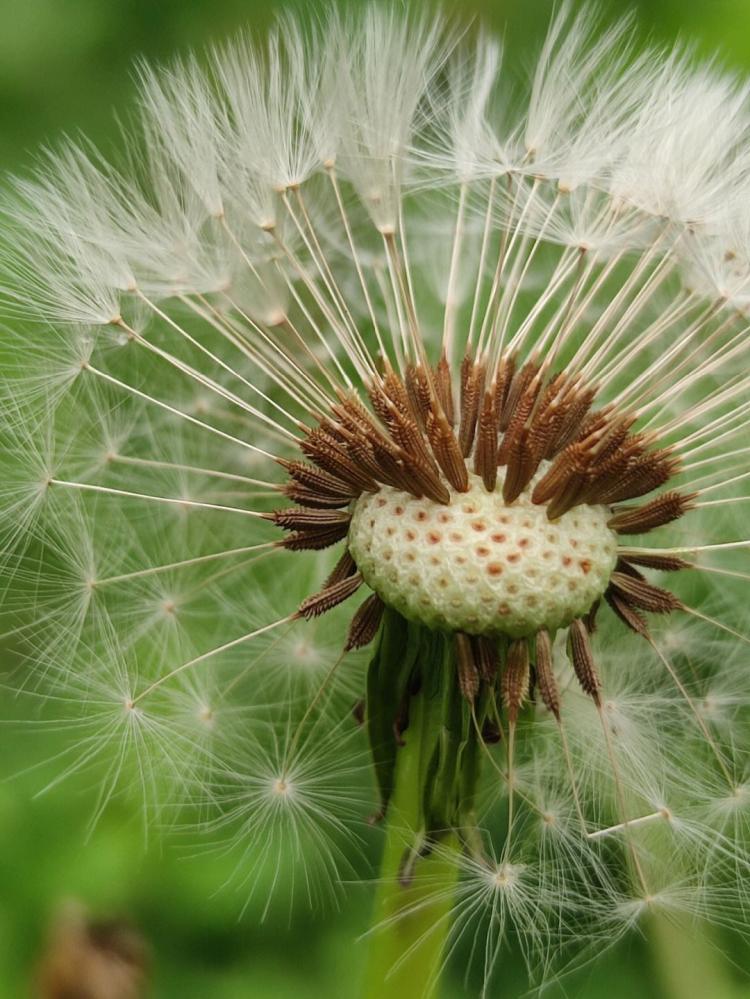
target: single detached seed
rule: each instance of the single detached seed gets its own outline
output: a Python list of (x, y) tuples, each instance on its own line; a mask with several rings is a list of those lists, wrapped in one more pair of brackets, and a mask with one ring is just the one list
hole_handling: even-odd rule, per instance
[[(499, 475), (495, 490), (488, 494), (480, 476), (470, 475), (469, 492), (451, 494), (451, 530), (445, 534), (429, 526), (445, 508), (426, 498), (419, 499), (388, 486), (361, 496), (353, 506), (348, 546), (365, 581), (384, 601), (406, 617), (437, 629), (480, 635), (522, 637), (544, 629), (553, 631), (586, 614), (607, 588), (616, 562), (616, 535), (606, 524), (611, 514), (608, 507), (582, 505), (558, 518), (551, 532), (546, 507), (530, 502), (535, 481), (508, 507), (502, 497), (503, 477)], [(476, 545), (478, 524), (503, 523), (503, 531), (483, 534), (481, 545)], [(591, 555), (582, 560), (577, 550), (584, 542)]]

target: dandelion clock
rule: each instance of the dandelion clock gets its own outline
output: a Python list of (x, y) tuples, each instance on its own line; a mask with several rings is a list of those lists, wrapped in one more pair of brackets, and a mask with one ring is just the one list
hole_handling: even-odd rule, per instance
[[(524, 958), (532, 979), (541, 983), (663, 916), (742, 928), (748, 903), (747, 622), (750, 374), (750, 85), (687, 51), (637, 47), (630, 19), (603, 30), (592, 9), (559, 8), (529, 72), (480, 29), (396, 5), (374, 4), (312, 20), (283, 17), (263, 40), (246, 37), (162, 68), (140, 67), (137, 114), (111, 160), (85, 141), (66, 140), (4, 186), (1, 294), (3, 314), (1, 533), (5, 630), (23, 658), (16, 685), (61, 740), (52, 783), (86, 772), (94, 822), (117, 796), (139, 801), (151, 825), (179, 824), (184, 810), (236, 855), (236, 888), (261, 918), (272, 904), (345, 904), (355, 882), (375, 881), (371, 930), (362, 941), (364, 995), (435, 996), (444, 968), (460, 956), (486, 996), (501, 995), (504, 962)], [(373, 836), (383, 857), (379, 874), (367, 861)]]

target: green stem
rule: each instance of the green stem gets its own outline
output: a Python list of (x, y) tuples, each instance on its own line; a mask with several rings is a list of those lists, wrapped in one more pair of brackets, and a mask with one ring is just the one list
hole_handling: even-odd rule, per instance
[(458, 843), (455, 836), (442, 840), (440, 853), (417, 860), (413, 878), (408, 886), (401, 883), (404, 861), (423, 832), (420, 826), (422, 776), (426, 763), (424, 755), (431, 750), (430, 719), (423, 696), (417, 695), (411, 702), (410, 723), (404, 734), (405, 745), (398, 750), (392, 798), (389, 805), (387, 833), (381, 869), (381, 881), (375, 900), (373, 915), (373, 929), (365, 976), (363, 999), (428, 999), (436, 996), (439, 988), (444, 947), (449, 929), (452, 890), (457, 880)]

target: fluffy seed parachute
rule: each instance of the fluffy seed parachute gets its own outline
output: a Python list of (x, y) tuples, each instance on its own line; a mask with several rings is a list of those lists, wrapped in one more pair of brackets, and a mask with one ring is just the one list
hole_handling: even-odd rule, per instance
[[(283, 19), (261, 46), (248, 38), (162, 70), (141, 69), (140, 116), (121, 170), (81, 143), (49, 153), (5, 195), (2, 295), (11, 326), (4, 340), (2, 523), (6, 637), (23, 659), (23, 688), (69, 714), (48, 724), (61, 731), (63, 774), (94, 768), (102, 783), (96, 815), (135, 772), (150, 807), (182, 797), (220, 810), (211, 828), (236, 826), (243, 886), (279, 887), (285, 865), (303, 868), (302, 891), (313, 899), (357, 860), (355, 827), (369, 811), (397, 826), (384, 928), (438, 907), (412, 942), (452, 955), (469, 935), (488, 984), (510, 935), (543, 970), (558, 947), (617, 935), (646, 911), (688, 912), (740, 926), (748, 898), (747, 689), (741, 595), (748, 541), (736, 516), (747, 501), (750, 267), (750, 87), (681, 51), (634, 50), (628, 19), (600, 33), (590, 10), (556, 15), (524, 95), (497, 42), (434, 19), (375, 5), (310, 27)], [(362, 774), (374, 775), (375, 808)]]

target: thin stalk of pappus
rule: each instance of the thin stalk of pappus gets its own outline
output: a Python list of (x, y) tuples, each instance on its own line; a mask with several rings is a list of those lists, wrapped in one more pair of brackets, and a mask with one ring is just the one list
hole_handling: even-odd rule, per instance
[[(229, 226), (225, 218), (223, 218), (223, 224), (231, 239), (251, 273), (259, 282), (262, 288), (266, 288), (265, 282), (250, 258), (246, 253), (240, 242)], [(250, 327), (263, 338), (267, 338), (261, 327), (248, 317), (240, 310), (238, 310)], [(317, 326), (314, 322), (311, 327), (324, 345), (331, 351)], [(287, 285), (291, 288), (291, 283), (285, 272), (280, 270), (276, 261), (277, 268), (283, 276)], [(287, 316), (287, 321), (297, 337), (301, 342), (302, 339), (295, 327), (293, 327)], [(279, 346), (270, 341), (276, 350), (280, 350)], [(344, 376), (343, 370), (341, 373)]]
[[(693, 461), (685, 461), (683, 452), (682, 473), (704, 467), (719, 461), (723, 462), (727, 459), (742, 456), (750, 455), (750, 446), (737, 448), (728, 452), (722, 452), (710, 456), (706, 458)], [(712, 442), (693, 449), (691, 453), (696, 454), (703, 450), (707, 447), (711, 446)]]
[(300, 186), (296, 186), (292, 189), (301, 213), (304, 227), (300, 221), (290, 201), (288, 191), (281, 193), (281, 199), (311, 258), (314, 262), (324, 286), (334, 304), (339, 315), (353, 342), (358, 342), (362, 348), (360, 335), (345, 298), (335, 279), (320, 243), (305, 203)]
[[(745, 644), (750, 644), (750, 637), (734, 629), (717, 619), (703, 613), (694, 608), (683, 603), (680, 609), (684, 612), (699, 619), (732, 636)], [(750, 545), (750, 542), (745, 544)]]
[(260, 273), (249, 255), (227, 221), (226, 215), (223, 211), (219, 217), (219, 222), (243, 261), (264, 290), (267, 290), (266, 285)]
[[(538, 316), (552, 299), (560, 284), (564, 282), (571, 273), (570, 262), (575, 263), (573, 269), (576, 273), (575, 293), (578, 294), (580, 279), (584, 276), (580, 269), (582, 261), (582, 246), (565, 246), (561, 252), (554, 270), (547, 282), (544, 293), (540, 297), (519, 330), (515, 333), (508, 345), (508, 350), (513, 351), (521, 344)], [(512, 274), (507, 286), (512, 288), (512, 293), (506, 306), (502, 332), (499, 337), (500, 350), (505, 342), (508, 326), (511, 320), (518, 296), (537, 252), (541, 245), (546, 242), (546, 232), (563, 195), (558, 188), (550, 205), (547, 215), (535, 236), (520, 277), (515, 280)], [(544, 348), (546, 340), (558, 319), (556, 314), (547, 328), (537, 349), (541, 352)], [(575, 294), (570, 305), (571, 309), (575, 299)]]
[[(549, 304), (554, 301), (557, 293), (571, 275), (577, 271), (580, 259), (579, 251), (571, 252), (569, 247), (560, 256), (552, 274), (546, 283), (543, 291), (539, 296), (508, 344), (507, 350), (512, 353), (527, 339), (537, 320)], [(548, 323), (538, 342), (534, 341), (534, 350), (542, 353), (545, 340), (550, 334), (554, 319), (557, 315), (557, 310), (552, 319)], [(498, 363), (503, 352), (503, 345), (498, 341), (498, 348), (493, 350), (492, 357), (495, 365)]]
[[(555, 270), (547, 285), (553, 284), (559, 268), (572, 255), (576, 261), (575, 281), (569, 303), (565, 309), (559, 309), (558, 313), (565, 316), (557, 335), (557, 342), (550, 353), (553, 357), (558, 356), (570, 335), (574, 332), (578, 322), (594, 296), (602, 278), (601, 270), (587, 291), (587, 286), (596, 272), (598, 261), (596, 253), (579, 244), (564, 247)], [(609, 205), (605, 204), (593, 224), (603, 223), (609, 214), (609, 224), (605, 233), (610, 230), (614, 224), (616, 216)], [(555, 314), (549, 322), (538, 347), (540, 353), (544, 348), (546, 340), (559, 321), (559, 315)], [(542, 300), (544, 306), (551, 297), (549, 291), (545, 290)], [(610, 262), (602, 271), (606, 271), (608, 266), (615, 267), (614, 263)], [(587, 261), (584, 269), (583, 259)], [(534, 312), (541, 311), (535, 307)], [(516, 338), (510, 346), (511, 350)]]
[[(321, 360), (313, 355), (315, 367), (322, 371), (335, 394), (338, 387), (342, 385), (347, 389), (352, 389), (352, 382), (332, 348), (331, 344), (321, 331), (320, 326), (303, 300), (288, 272), (282, 267), (280, 262), (276, 261), (277, 272), (285, 283), (291, 297), (326, 354), (331, 360), (335, 369), (339, 374), (341, 381), (337, 383), (330, 372), (326, 370)], [(339, 340), (346, 355), (359, 374), (360, 370), (347, 342)], [(304, 344), (304, 340), (294, 325), (294, 338)], [(303, 353), (308, 354), (312, 353), (309, 346), (305, 344)]]
[(288, 745), (285, 749), (282, 770), (282, 778), (286, 778), (294, 761), (294, 756), (306, 725), (314, 710), (328, 688), (345, 657), (346, 652), (342, 651), (324, 676), (322, 681), (306, 708), (301, 718), (294, 728)]
[[(695, 294), (680, 287), (667, 307), (628, 344), (625, 350), (614, 354), (597, 372), (597, 380), (611, 383), (650, 346), (656, 343), (670, 328), (682, 323), (694, 307)], [(635, 395), (630, 405), (635, 406), (654, 389), (669, 379), (669, 372), (654, 380), (653, 385), (649, 381), (649, 376), (665, 367), (676, 353), (682, 351), (688, 341), (702, 331), (704, 325), (711, 317), (712, 308), (710, 305), (697, 320), (693, 320), (686, 330), (680, 329), (679, 335), (668, 350), (661, 353), (657, 360), (645, 367), (622, 391), (613, 401), (613, 405), (620, 404), (630, 396)], [(638, 389), (645, 383), (646, 388), (639, 396)], [(683, 367), (681, 360), (677, 368)]]
[(279, 456), (247, 441), (232, 435), (162, 401), (107, 373), (93, 366), (87, 362), (81, 364), (81, 370), (100, 378), (124, 391), (160, 408), (171, 414), (187, 421), (234, 444), (238, 445), (273, 461), (277, 461)]
[[(543, 244), (545, 232), (554, 214), (559, 198), (559, 193), (556, 194), (537, 233), (533, 235), (525, 232), (521, 235), (526, 211), (530, 206), (536, 190), (533, 184), (527, 202), (510, 239), (507, 252), (501, 268), (498, 299), (494, 318), (489, 327), (489, 341), (493, 346), (493, 357), (497, 358), (502, 354), (510, 322), (518, 296), (538, 250)], [(507, 264), (512, 258), (512, 263), (506, 282), (501, 281)]]
[(692, 697), (686, 688), (673, 665), (651, 637), (647, 635), (647, 641), (667, 671), (672, 681), (691, 712), (699, 729), (716, 760), (723, 775), (732, 791), (736, 789), (736, 783), (732, 778), (725, 761), (716, 742), (711, 734), (705, 721), (698, 710)]
[[(509, 775), (498, 764), (483, 737), (476, 715), (475, 706), (471, 704), (471, 718), (482, 752), (487, 758), (491, 767), (506, 785), (510, 788)], [(586, 822), (582, 812), (578, 791), (572, 768), (572, 762), (569, 752), (569, 745), (560, 720), (556, 720), (559, 732), (561, 736), (563, 751), (568, 767), (572, 790), (577, 814), (583, 829), (586, 830)], [(544, 818), (544, 810), (529, 796), (517, 787), (514, 792), (521, 801), (540, 817)], [(493, 697), (493, 712), (502, 740), (506, 742), (506, 737), (500, 721), (500, 714)]]
[(274, 554), (283, 551), (277, 542), (273, 542), (265, 551), (224, 567), (211, 574), (189, 589), (181, 593), (177, 599), (177, 603), (187, 603), (203, 593), (207, 588), (226, 576), (239, 572)]
[[(210, 411), (212, 415), (226, 423), (231, 423), (237, 425), (246, 434), (249, 427), (249, 421), (244, 419), (242, 413), (234, 409), (229, 409), (223, 410), (212, 406)], [(275, 429), (267, 426), (264, 430), (264, 434), (267, 441), (280, 445), (280, 449), (283, 455), (287, 455), (291, 453), (298, 454), (299, 452), (296, 445), (290, 446), (288, 439)]]
[(541, 336), (539, 349), (544, 351), (548, 339), (552, 336), (552, 344), (546, 352), (550, 367), (557, 361), (574, 331), (576, 322), (575, 317), (579, 301), (585, 292), (586, 285), (597, 264), (595, 254), (582, 245), (576, 248), (577, 255), (575, 268), (573, 272), (574, 278), (567, 300), (560, 305), (548, 322)]
[(192, 473), (208, 477), (214, 477), (234, 482), (244, 483), (260, 487), (271, 492), (278, 492), (282, 488), (279, 483), (262, 480), (236, 473), (232, 473), (186, 464), (171, 462), (155, 459), (149, 459), (109, 452), (106, 457), (107, 463), (122, 464), (140, 467)]
[[(378, 287), (385, 311), (387, 328), (392, 331), (391, 342), (396, 363), (395, 368), (399, 371), (406, 371), (406, 362), (401, 335), (396, 335), (395, 331), (400, 331), (402, 327), (402, 320), (399, 314), (397, 303), (392, 299), (392, 286), (390, 286), (387, 262), (384, 257), (384, 262), (382, 266), (378, 266), (375, 262), (371, 265), (374, 278)], [(384, 354), (383, 359), (387, 358), (388, 354)]]
[(633, 557), (653, 555), (676, 556), (686, 555), (693, 556), (705, 552), (750, 548), (750, 538), (735, 541), (710, 544), (673, 547), (647, 547), (625, 546), (617, 547), (617, 555), (627, 560)]
[(750, 501), (750, 496), (739, 496), (735, 497), (730, 497), (695, 503), (693, 506), (694, 509), (701, 509), (724, 506), (729, 506), (734, 504), (746, 502)]
[(239, 488), (221, 488), (217, 486), (206, 489), (205, 497), (213, 502), (228, 503), (238, 501), (278, 498), (278, 497), (265, 491), (255, 490), (245, 491)]
[(427, 364), (423, 341), (421, 337), (415, 302), (411, 293), (404, 261), (399, 249), (397, 235), (392, 231), (383, 231), (381, 235), (385, 251), (392, 291), (402, 329), (403, 350), (406, 358), (418, 363)]
[(679, 444), (681, 456), (696, 454), (713, 447), (726, 440), (731, 440), (741, 434), (745, 438), (747, 430), (747, 418), (750, 411), (750, 400), (747, 402), (711, 420), (705, 425), (688, 435), (680, 439)]
[(497, 178), (493, 175), (490, 179), (487, 200), (487, 204), (484, 219), (480, 252), (477, 268), (476, 282), (472, 299), (472, 305), (466, 344), (467, 351), (473, 347), (475, 330), (479, 309), (479, 304), (484, 281), (485, 268), (491, 237), (493, 208), (497, 182)]
[[(699, 495), (702, 496), (714, 490), (723, 488), (745, 480), (750, 476), (750, 471), (744, 471), (739, 474), (712, 484), (702, 487), (698, 491)], [(694, 506), (698, 507), (711, 506), (746, 499), (746, 497), (730, 497), (730, 498), (703, 502), (699, 502)], [(744, 466), (734, 466), (738, 468)]]
[[(574, 331), (596, 298), (626, 254), (626, 250), (620, 250), (611, 257), (601, 269), (589, 288), (580, 301), (574, 314), (571, 319), (571, 331)], [(595, 342), (590, 339), (590, 332), (575, 351), (568, 365), (569, 370), (574, 371), (578, 370), (585, 360), (589, 351), (594, 348)], [(591, 254), (590, 267), (592, 271), (597, 261), (595, 254)]]
[[(319, 309), (335, 334), (355, 368), (359, 371), (362, 363), (355, 346), (351, 341), (348, 331), (339, 323), (326, 298), (319, 288), (314, 278), (296, 254), (284, 241), (274, 226), (269, 233), (309, 293), (312, 300)], [(277, 259), (276, 266), (279, 273), (298, 305), (303, 308), (301, 299), (295, 288), (290, 276)], [(335, 363), (347, 387), (351, 387), (351, 383), (337, 359)], [(308, 319), (308, 310), (302, 310)]]
[(164, 497), (95, 484), (70, 481), (53, 477), (48, 480), (48, 485), (128, 498), (143, 500), (180, 506), (184, 508), (191, 508), (211, 510), (227, 513), (234, 513), (260, 519), (266, 518), (263, 512), (193, 500), (183, 499), (175, 497)]
[[(587, 335), (578, 352), (584, 354), (576, 359), (576, 367), (585, 379), (594, 378), (598, 366), (617, 345), (619, 339), (629, 331), (632, 321), (653, 294), (672, 272), (675, 264), (669, 253), (663, 253), (661, 245), (663, 233), (639, 258), (636, 264), (611, 298)], [(639, 284), (659, 254), (663, 254), (640, 287)], [(624, 305), (624, 309), (613, 328), (612, 321)], [(639, 289), (632, 299), (634, 289)], [(596, 346), (598, 340), (602, 341)]]
[[(272, 231), (272, 236), (299, 276), (316, 304), (323, 314), (360, 374), (371, 366), (369, 355), (362, 342), (359, 332), (351, 326), (344, 311), (306, 234), (290, 203), (286, 192), (280, 194), (281, 201), (300, 235), (310, 257), (321, 276), (324, 287), (328, 294), (328, 300), (313, 276), (295, 253), (282, 238), (275, 227)], [(331, 307), (332, 300), (336, 312)], [(340, 313), (338, 319), (335, 312)]]
[(457, 290), (461, 251), (465, 232), (465, 215), (468, 183), (462, 182), (459, 188), (459, 193), (449, 267), (444, 310), (441, 349), (441, 356), (445, 356), (450, 366), (453, 364), (456, 321), (459, 302)]
[[(608, 303), (592, 329), (591, 335), (594, 340), (601, 334), (605, 334), (599, 348), (583, 368), (584, 373), (595, 372), (601, 357), (606, 355), (622, 336), (628, 333), (636, 316), (649, 301), (650, 296), (654, 294), (675, 270), (675, 258), (670, 253), (676, 243), (676, 239), (665, 249), (662, 244), (667, 231), (663, 231), (640, 257), (628, 276)], [(613, 319), (624, 304), (625, 308), (613, 328), (611, 324)], [(650, 273), (647, 273), (656, 259), (657, 261)], [(649, 274), (640, 286), (644, 274)]]
[(301, 187), (294, 188), (294, 192), (316, 252), (316, 259), (320, 261), (319, 265), (326, 280), (326, 286), (331, 288), (339, 310), (345, 317), (353, 339), (357, 344), (364, 358), (369, 358), (370, 353), (363, 339), (356, 321), (352, 315), (345, 296), (342, 292), (336, 280), (320, 243), (305, 203)]
[[(284, 426), (215, 381), (169, 352), (148, 341), (120, 318), (114, 325), (124, 329), (133, 340), (203, 387), (241, 409), (255, 418), (274, 427), (280, 432), (296, 439)], [(257, 395), (265, 402), (292, 423), (296, 423), (285, 408), (215, 355), (179, 326), (175, 321), (171, 320), (170, 325), (183, 336), (186, 340)], [(166, 315), (160, 310), (156, 312), (161, 316)]]
[[(550, 375), (564, 344), (566, 327), (569, 325), (571, 314), (585, 276), (584, 262), (587, 251), (582, 247), (576, 247), (573, 254), (569, 259), (565, 270), (561, 276), (563, 284), (571, 275), (574, 279), (568, 293), (549, 319), (543, 331), (534, 342), (534, 350), (544, 357), (544, 385)], [(546, 289), (531, 311), (536, 313), (531, 324), (526, 321), (513, 337), (507, 349), (514, 351), (517, 343), (521, 343), (528, 335), (540, 311), (537, 307), (542, 303), (542, 308), (550, 302)], [(541, 403), (541, 392), (536, 398), (533, 409), (533, 415)], [(561, 256), (561, 261), (567, 254), (567, 249)], [(553, 341), (548, 348), (547, 344), (551, 337)]]
[(745, 573), (738, 570), (732, 570), (714, 566), (710, 566), (697, 563), (690, 563), (690, 568), (700, 571), (728, 577), (741, 579), (745, 581), (750, 581), (750, 573)]
[[(685, 475), (685, 466), (681, 465), (679, 473), (681, 477), (679, 488), (683, 491), (704, 491), (709, 488), (719, 488), (734, 481), (726, 477), (732, 473), (743, 471), (748, 467), (747, 460), (743, 458), (743, 461), (735, 463), (727, 463), (725, 467), (715, 468), (700, 475), (695, 475), (691, 478)], [(716, 482), (717, 476), (721, 477)]]
[[(671, 346), (634, 379), (616, 399), (616, 404), (632, 397), (628, 404), (634, 406), (642, 404), (643, 400), (656, 393), (664, 383), (672, 384), (676, 376), (686, 368), (692, 369), (693, 358), (724, 334), (727, 322), (719, 324), (705, 340), (700, 340), (690, 352), (685, 354), (686, 346), (705, 332), (705, 328), (715, 317), (722, 305), (717, 299), (704, 307), (685, 329), (681, 329)], [(643, 331), (634, 341), (632, 346), (618, 362), (611, 361), (600, 374), (604, 378), (613, 378), (645, 348), (655, 343), (665, 331), (683, 320), (702, 299), (693, 292), (680, 288), (662, 316)], [(649, 374), (668, 369), (658, 378), (649, 379)], [(671, 364), (675, 355), (678, 359), (676, 364)], [(646, 386), (639, 392), (642, 385)]]
[(129, 706), (134, 708), (165, 683), (189, 669), (213, 657), (254, 639), (284, 624), (289, 623), (295, 619), (296, 611), (276, 621), (224, 643), (197, 656), (181, 664), (150, 684), (132, 699)]
[[(615, 269), (621, 262), (628, 251), (624, 248), (614, 253), (602, 264), (598, 253), (588, 247), (588, 264), (582, 282), (581, 293), (576, 296), (575, 309), (570, 318), (565, 335), (566, 340), (575, 330), (583, 317)], [(597, 218), (593, 223), (594, 228), (609, 218), (602, 235), (602, 241), (611, 234), (620, 214), (610, 203), (605, 202)], [(570, 360), (573, 367), (578, 360), (579, 348)], [(586, 339), (581, 347), (589, 341)]]
[[(615, 324), (603, 339), (601, 344), (587, 363), (580, 369), (582, 377), (599, 381), (606, 377), (611, 380), (614, 376), (612, 368), (618, 371), (624, 367), (623, 358), (629, 363), (637, 354), (635, 345), (631, 344), (624, 354), (618, 353), (622, 337), (632, 332), (632, 327), (640, 313), (651, 304), (653, 298), (661, 288), (673, 275), (676, 268), (675, 262), (664, 255)], [(655, 330), (650, 327), (646, 328), (646, 338), (658, 335), (679, 319), (672, 311), (668, 311), (653, 323)], [(679, 311), (681, 305), (677, 304), (673, 307)]]
[(595, 830), (586, 834), (588, 840), (601, 840), (623, 831), (627, 828), (634, 829), (651, 824), (658, 819), (668, 822), (671, 816), (667, 809), (660, 809), (651, 813), (623, 821), (605, 828)]
[[(667, 374), (659, 383), (654, 385), (653, 391), (665, 380), (668, 385), (664, 392), (643, 406), (641, 412), (646, 412), (658, 406), (659, 408), (650, 419), (649, 424), (657, 421), (663, 414), (669, 400), (680, 393), (688, 390), (691, 386), (728, 362), (736, 355), (741, 354), (746, 347), (747, 327), (737, 333), (715, 350), (708, 362), (698, 360), (687, 375), (683, 375), (672, 382)], [(733, 324), (735, 318), (731, 316), (726, 319), (675, 368), (675, 375), (687, 365), (694, 357), (711, 348), (715, 339), (723, 335), (727, 327)]]
[(508, 730), (506, 746), (507, 751), (508, 795), (507, 831), (503, 851), (503, 857), (506, 861), (512, 852), (515, 815), (515, 795), (516, 791), (515, 768), (516, 730), (517, 718), (509, 716), (508, 721)]
[[(223, 315), (200, 293), (195, 295), (195, 300), (189, 296), (180, 296), (180, 300), (201, 319), (209, 324), (242, 353), (244, 357), (256, 365), (279, 387), (300, 406), (310, 405), (311, 394), (304, 403), (298, 392), (313, 390), (322, 400), (327, 398), (318, 384), (277, 344), (268, 335), (261, 326), (253, 321), (241, 310), (225, 291), (224, 296), (230, 305), (271, 350), (274, 356), (274, 363), (266, 359), (257, 346), (247, 339), (247, 332)], [(283, 323), (284, 328), (292, 330), (294, 336), (300, 336), (285, 315)], [(283, 377), (279, 374), (276, 365), (284, 371)], [(307, 348), (310, 357), (315, 360), (315, 355)], [(291, 385), (296, 385), (296, 391), (292, 389)]]
[[(516, 181), (516, 188), (508, 217), (508, 224), (501, 227), (503, 233), (488, 298), (485, 304), (477, 346), (477, 355), (483, 354), (495, 324), (495, 317), (500, 308), (502, 297), (501, 289), (506, 266), (514, 251), (516, 242), (527, 214), (530, 211), (541, 184), (536, 178), (529, 188), (523, 179), (509, 173), (508, 178), (509, 185)], [(525, 202), (516, 219), (519, 207), (521, 191), (527, 191)]]
[[(481, 269), (477, 270), (477, 284), (475, 290), (469, 332), (466, 344), (467, 351), (473, 350), (476, 324), (479, 317), (481, 296), (483, 291), (486, 262), (491, 241), (494, 201), (497, 179), (493, 177), (491, 184), (491, 196), (488, 196), (482, 243)], [(501, 278), (500, 265), (506, 255), (510, 233), (509, 227), (502, 225), (497, 252), (497, 259), (484, 308), (479, 339), (481, 345), (483, 341), (485, 328), (488, 323), (492, 303), (496, 295)], [(513, 175), (509, 172), (506, 176), (508, 188), (512, 187)], [(514, 206), (518, 201), (518, 188), (514, 197)]]
[[(335, 395), (343, 384), (350, 385), (343, 370), (330, 345), (302, 300), (288, 274), (280, 268), (280, 263), (275, 263), (286, 284), (294, 301), (298, 306), (306, 322), (342, 377), (342, 381), (337, 382), (333, 375), (313, 352), (296, 326), (286, 314), (282, 326), (292, 334), (304, 353), (313, 361), (313, 365), (324, 377)], [(241, 308), (239, 304), (225, 291), (224, 296), (228, 304), (260, 339), (275, 361), (292, 373), (299, 385), (306, 384), (328, 405), (333, 397), (303, 369), (296, 362), (293, 357)], [(231, 324), (249, 357), (257, 354), (262, 357), (259, 347), (248, 342), (246, 331), (239, 330), (236, 324)], [(272, 379), (284, 389), (284, 382), (277, 375)], [(271, 361), (267, 359), (266, 364), (273, 366)]]
[(597, 712), (603, 732), (607, 755), (611, 769), (617, 804), (622, 823), (624, 823), (624, 834), (627, 850), (644, 896), (649, 897), (651, 894), (632, 834), (632, 831), (626, 820), (627, 810), (622, 778), (617, 763), (612, 742), (612, 736), (600, 699), (596, 705)]
[[(297, 444), (299, 439), (271, 417), (242, 400), (185, 363), (136, 335), (134, 339), (164, 361), (196, 383), (209, 390), (216, 396), (223, 399), (260, 423), (265, 424), (264, 430), (287, 443), (291, 441), (293, 445)], [(277, 403), (273, 403), (275, 409), (279, 409), (289, 421), (299, 426), (298, 422), (285, 410)], [(262, 395), (260, 390), (255, 389)]]
[[(503, 736), (506, 752), (506, 773), (505, 778), (507, 786), (508, 800), (508, 807), (506, 837), (503, 848), (503, 856), (507, 858), (511, 854), (515, 814), (515, 796), (517, 792), (514, 766), (515, 762), (514, 755), (515, 747), (516, 719), (509, 716), (507, 736), (503, 729), (499, 708), (493, 691), (491, 699), (491, 706), (498, 729)], [(493, 765), (499, 772), (499, 768), (493, 761)], [(474, 718), (474, 711), (472, 705), (472, 715)]]
[(207, 554), (165, 564), (150, 566), (146, 568), (99, 579), (92, 580), (89, 585), (93, 589), (98, 589), (107, 585), (118, 584), (155, 575), (164, 572), (186, 568), (216, 560), (268, 549), (277, 549), (277, 541), (270, 541), (255, 545), (245, 546)]
[[(687, 412), (681, 413), (673, 419), (660, 427), (660, 432), (662, 436), (680, 429), (683, 425), (692, 421), (733, 400), (737, 395), (745, 393), (750, 383), (750, 375), (744, 375), (740, 374), (728, 380), (724, 387), (711, 392), (699, 403), (690, 408)], [(736, 409), (713, 419), (710, 424), (705, 424), (693, 435), (685, 439), (683, 443), (691, 442), (695, 438), (696, 434), (702, 437), (709, 433), (709, 427), (737, 417), (740, 410)], [(739, 409), (743, 410), (749, 405), (746, 403)]]
[[(383, 284), (387, 289), (386, 301), (391, 303), (397, 320), (395, 324), (391, 324), (391, 329), (398, 332), (398, 337), (393, 332), (394, 349), (399, 357), (401, 370), (405, 367), (407, 358), (412, 356), (409, 346), (409, 335), (404, 310), (403, 297), (394, 273), (392, 254), (389, 250), (386, 236), (382, 234), (384, 246), (386, 266), (383, 280)], [(387, 274), (387, 282), (384, 278)]]
[[(274, 230), (274, 237), (291, 264), (294, 271), (301, 279), (303, 285), (307, 290), (315, 306), (320, 310), (348, 358), (361, 378), (363, 370), (367, 371), (369, 367), (368, 358), (363, 362), (355, 345), (352, 344), (348, 335), (338, 324), (329, 307), (306, 268), (286, 245)], [(282, 266), (281, 261), (276, 260), (275, 265), (292, 298), (333, 362), (347, 388), (352, 388), (352, 383), (335, 354), (297, 289), (291, 275)]]
[[(742, 355), (744, 345), (741, 340), (744, 330), (718, 349), (709, 362), (700, 362), (693, 370), (691, 374), (679, 379), (660, 396), (641, 409), (640, 413), (644, 413), (656, 406), (660, 407), (649, 419), (647, 426), (654, 424), (668, 413), (668, 405), (669, 401), (724, 365), (736, 355)], [(739, 374), (732, 378), (724, 380), (724, 386), (711, 392), (698, 404), (687, 408), (676, 417), (660, 428), (660, 433), (672, 432), (725, 402), (734, 400), (735, 396), (745, 392), (750, 379)], [(735, 410), (718, 419), (726, 423), (726, 415), (734, 419), (739, 411)], [(706, 435), (708, 426), (703, 426), (696, 436)], [(688, 440), (696, 439), (695, 433)], [(715, 422), (709, 425), (715, 426)]]
[(260, 661), (265, 656), (273, 650), (287, 637), (292, 628), (289, 628), (279, 634), (260, 652), (229, 681), (222, 690), (222, 695), (225, 699), (230, 692), (242, 682), (249, 673)]
[(335, 165), (332, 163), (325, 166), (326, 173), (331, 183), (339, 213), (346, 236), (360, 285), (381, 355), (385, 357), (386, 353), (377, 319), (373, 305), (360, 256), (353, 235), (352, 229), (336, 174)]
[[(397, 238), (400, 249), (399, 260), (403, 260), (403, 268), (406, 290), (408, 295), (407, 304), (417, 334), (419, 347), (424, 347), (420, 333), (420, 326), (417, 313), (415, 289), (411, 271), (407, 237), (407, 231), (404, 213), (404, 198), (400, 195), (401, 180), (397, 173), (395, 159), (391, 160), (394, 188), (400, 192), (396, 200), (397, 208)], [(428, 364), (423, 353), (423, 364)]]

